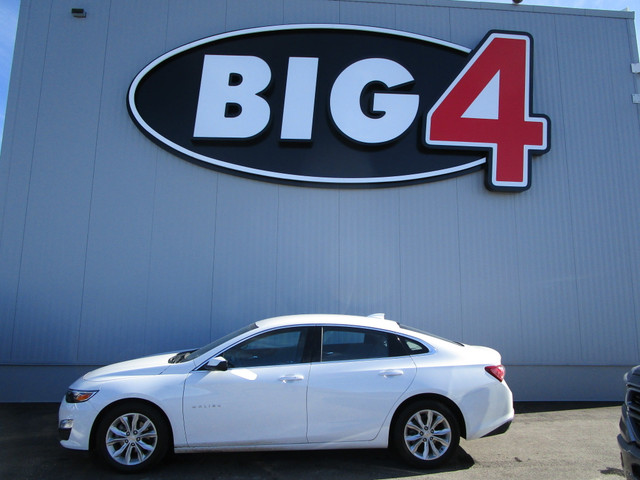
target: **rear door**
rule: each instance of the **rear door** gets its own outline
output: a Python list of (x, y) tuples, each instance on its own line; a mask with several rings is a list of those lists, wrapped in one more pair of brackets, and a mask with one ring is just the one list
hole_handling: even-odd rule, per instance
[(348, 442), (374, 440), (392, 407), (413, 381), (416, 373), (416, 366), (403, 347), (395, 334), (371, 329), (347, 327), (323, 327), (320, 362), (311, 364), (308, 391), (308, 442)]

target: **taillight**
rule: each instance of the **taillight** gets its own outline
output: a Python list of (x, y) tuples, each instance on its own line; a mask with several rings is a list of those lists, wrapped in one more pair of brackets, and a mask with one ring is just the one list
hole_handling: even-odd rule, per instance
[(489, 366), (485, 367), (485, 371), (487, 372), (499, 381), (501, 382), (504, 380), (505, 374), (505, 367), (502, 365), (498, 365), (496, 366)]

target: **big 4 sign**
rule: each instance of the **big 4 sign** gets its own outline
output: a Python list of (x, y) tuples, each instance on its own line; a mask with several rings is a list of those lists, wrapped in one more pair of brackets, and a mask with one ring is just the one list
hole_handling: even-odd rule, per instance
[(475, 50), (417, 34), (364, 26), (315, 24), (271, 26), (220, 34), (180, 47), (156, 59), (138, 74), (129, 89), (128, 104), (133, 121), (152, 139), (189, 160), (239, 174), (305, 184), (382, 185), (439, 179), (459, 175), (486, 166), (486, 185), (490, 190), (523, 191), (531, 185), (531, 156), (549, 150), (549, 118), (531, 113), (532, 93), (533, 38), (527, 33), (490, 31)]
[(528, 34), (499, 32), (490, 32), (462, 71), (427, 114), (425, 142), (430, 145), (453, 148), (488, 149), (487, 186), (493, 190), (518, 191), (530, 188), (531, 155), (547, 152), (549, 148), (549, 119), (543, 115), (535, 115), (530, 112), (531, 102), (532, 39)]

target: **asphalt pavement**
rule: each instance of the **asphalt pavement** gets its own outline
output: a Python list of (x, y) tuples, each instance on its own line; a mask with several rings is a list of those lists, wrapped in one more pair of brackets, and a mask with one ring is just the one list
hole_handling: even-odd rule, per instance
[(624, 478), (616, 440), (620, 410), (619, 404), (587, 403), (525, 403), (516, 405), (516, 417), (509, 431), (502, 435), (467, 442), (462, 440), (458, 453), (445, 468), (434, 471), (421, 471), (406, 466), (391, 452), (384, 450), (361, 450), (294, 452), (228, 453), (185, 454), (172, 455), (158, 467), (144, 474), (124, 475), (112, 472), (94, 461), (88, 453), (62, 449), (57, 440), (57, 404), (0, 404), (0, 479), (39, 479), (175, 479), (179, 478), (221, 480), (233, 479), (308, 480), (322, 479), (359, 480), (426, 479), (430, 480), (521, 479), (583, 480)]

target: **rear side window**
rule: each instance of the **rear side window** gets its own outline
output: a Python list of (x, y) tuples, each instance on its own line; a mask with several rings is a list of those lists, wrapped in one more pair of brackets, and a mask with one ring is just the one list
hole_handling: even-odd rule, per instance
[(398, 337), (391, 333), (375, 330), (344, 327), (323, 327), (321, 358), (321, 362), (382, 358), (400, 356), (407, 354)]
[(405, 337), (399, 337), (401, 343), (402, 343), (409, 355), (416, 355), (430, 352), (428, 348), (415, 340)]

